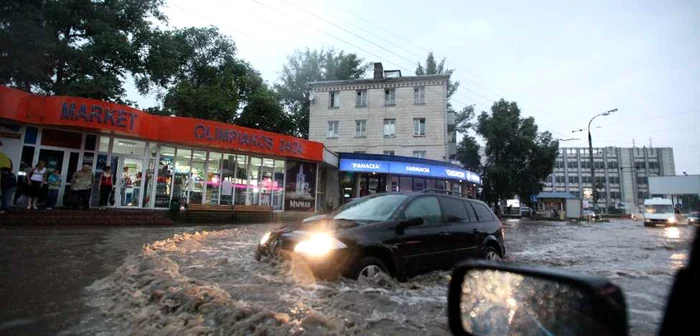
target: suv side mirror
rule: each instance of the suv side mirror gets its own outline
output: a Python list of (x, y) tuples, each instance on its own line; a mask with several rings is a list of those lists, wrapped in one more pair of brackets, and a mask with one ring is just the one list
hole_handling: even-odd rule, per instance
[(417, 218), (413, 218), (401, 221), (396, 228), (402, 230), (408, 227), (421, 225), (424, 223), (424, 219), (421, 217), (415, 217)]
[(458, 265), (454, 270), (450, 281), (448, 299), (448, 311), (449, 325), (453, 335), (501, 335), (510, 334), (565, 335), (616, 335), (626, 336), (628, 332), (626, 305), (622, 290), (604, 278), (586, 275), (581, 275), (559, 270), (505, 264), (474, 260)]

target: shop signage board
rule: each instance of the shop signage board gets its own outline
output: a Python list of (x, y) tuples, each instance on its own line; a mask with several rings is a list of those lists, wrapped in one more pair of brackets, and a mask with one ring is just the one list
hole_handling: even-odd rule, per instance
[(62, 96), (48, 97), (29, 94), (18, 90), (0, 86), (0, 100), (4, 101), (0, 109), (0, 118), (31, 124), (77, 127), (96, 132), (107, 132), (146, 140), (210, 148), (214, 147), (229, 151), (247, 152), (278, 157), (294, 158), (319, 162), (323, 161), (323, 144), (316, 142), (294, 137), (220, 122), (184, 117), (156, 116), (127, 106), (83, 98)]
[(290, 211), (315, 211), (316, 177), (317, 163), (304, 162), (292, 160), (287, 160), (286, 165), (286, 177), (287, 175), (285, 190), (285, 210)]
[(341, 158), (339, 170), (351, 172), (364, 172), (387, 173), (410, 176), (418, 176), (467, 181), (480, 184), (482, 179), (475, 173), (454, 167), (450, 167), (395, 161), (388, 161), (353, 159), (345, 159)]

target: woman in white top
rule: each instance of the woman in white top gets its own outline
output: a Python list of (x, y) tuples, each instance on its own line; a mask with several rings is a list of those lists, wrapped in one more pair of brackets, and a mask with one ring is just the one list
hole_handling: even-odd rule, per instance
[(45, 161), (39, 161), (35, 167), (30, 172), (27, 176), (27, 182), (29, 185), (28, 192), (27, 190), (28, 202), (27, 209), (37, 209), (37, 203), (47, 179), (48, 174), (48, 170), (45, 166)]

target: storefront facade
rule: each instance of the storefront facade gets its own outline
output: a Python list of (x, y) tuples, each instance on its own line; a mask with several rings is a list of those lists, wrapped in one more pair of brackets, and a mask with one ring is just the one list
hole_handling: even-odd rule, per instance
[[(128, 208), (168, 208), (173, 200), (189, 204), (208, 204), (265, 205), (277, 210), (291, 209), (305, 211), (315, 211), (318, 164), (323, 161), (323, 144), (293, 137), (222, 123), (190, 118), (157, 116), (125, 106), (75, 97), (48, 97), (33, 95), (0, 86), (0, 124), (2, 128), (2, 151), (16, 174), (22, 175), (40, 160), (46, 162), (49, 169), (56, 169), (66, 181), (60, 188), (59, 201), (69, 189), (70, 176), (84, 164), (89, 165), (97, 178), (106, 166), (112, 167), (114, 188), (114, 206)], [(99, 196), (95, 184), (91, 204), (96, 207)]]
[(340, 153), (339, 167), (341, 195), (345, 203), (350, 199), (376, 193), (387, 192), (408, 192), (429, 189), (448, 190), (473, 197), (477, 196), (477, 188), (481, 183), (481, 179), (478, 174), (448, 163), (439, 161), (399, 156), (370, 154)]

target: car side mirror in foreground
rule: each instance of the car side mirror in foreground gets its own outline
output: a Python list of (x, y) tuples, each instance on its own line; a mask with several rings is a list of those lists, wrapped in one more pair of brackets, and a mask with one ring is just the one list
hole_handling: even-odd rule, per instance
[(454, 335), (627, 335), (628, 331), (626, 304), (622, 290), (604, 278), (551, 269), (513, 265), (474, 260), (460, 264), (454, 269), (449, 286), (448, 303), (449, 326)]

